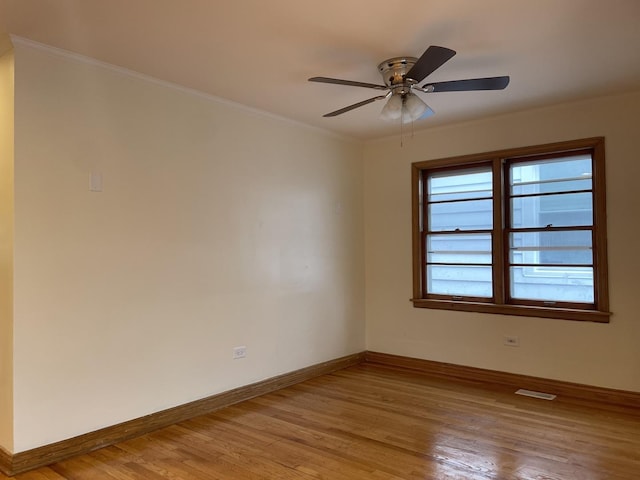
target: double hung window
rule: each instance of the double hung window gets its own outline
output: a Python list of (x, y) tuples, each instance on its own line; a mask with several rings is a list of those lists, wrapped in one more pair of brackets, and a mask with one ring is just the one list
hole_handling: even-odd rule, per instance
[(604, 163), (604, 139), (596, 138), (583, 140), (417, 163), (413, 164), (414, 305), (418, 307), (451, 309), (582, 320), (608, 321)]

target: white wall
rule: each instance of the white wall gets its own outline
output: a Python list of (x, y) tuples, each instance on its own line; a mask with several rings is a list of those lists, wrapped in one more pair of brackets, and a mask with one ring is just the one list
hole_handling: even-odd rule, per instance
[[(640, 109), (640, 93), (636, 93), (547, 108), (425, 131), (405, 140), (402, 149), (398, 137), (369, 142), (365, 148), (365, 234), (367, 344), (369, 350), (606, 387), (640, 391), (640, 295), (640, 255), (636, 255), (640, 225), (637, 219), (640, 203), (637, 113)], [(610, 306), (613, 315), (609, 324), (600, 324), (413, 308), (410, 299), (412, 292), (410, 166), (411, 162), (604, 135), (606, 147)], [(519, 348), (503, 346), (503, 335), (518, 335), (522, 344)]]
[[(15, 452), (19, 452), (364, 349), (364, 293), (362, 145), (314, 129), (20, 44), (16, 45), (15, 196)], [(89, 192), (89, 172), (102, 174), (104, 191)], [(247, 359), (232, 361), (232, 347), (247, 345)]]
[(14, 105), (13, 101), (14, 93), (14, 56), (7, 39), (0, 37), (0, 447), (9, 452), (13, 449), (13, 292), (13, 136), (14, 128), (13, 119)]

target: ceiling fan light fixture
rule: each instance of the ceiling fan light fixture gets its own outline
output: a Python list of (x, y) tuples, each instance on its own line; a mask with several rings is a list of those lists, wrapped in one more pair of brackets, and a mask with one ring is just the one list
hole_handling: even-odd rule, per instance
[(421, 100), (418, 96), (412, 93), (408, 93), (403, 95), (396, 93), (391, 96), (383, 108), (380, 115), (382, 119), (390, 121), (402, 119), (402, 123), (408, 123), (413, 122), (421, 118), (429, 109), (426, 103)]
[(399, 119), (402, 115), (403, 105), (403, 100), (401, 95), (393, 94), (388, 100), (384, 106), (380, 114), (381, 118), (385, 120), (395, 120)]
[(429, 108), (425, 102), (421, 100), (418, 96), (412, 93), (406, 95), (404, 100), (403, 119), (403, 123), (415, 121), (421, 118)]

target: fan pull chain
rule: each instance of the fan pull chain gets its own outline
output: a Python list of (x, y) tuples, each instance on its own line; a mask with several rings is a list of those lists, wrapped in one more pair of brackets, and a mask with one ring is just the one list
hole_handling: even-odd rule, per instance
[[(400, 146), (403, 147), (404, 133), (403, 124), (404, 126), (403, 120), (403, 116), (401, 116), (400, 121)], [(412, 119), (411, 124), (411, 129), (410, 138), (414, 138), (415, 131), (414, 128), (414, 123), (415, 123)]]

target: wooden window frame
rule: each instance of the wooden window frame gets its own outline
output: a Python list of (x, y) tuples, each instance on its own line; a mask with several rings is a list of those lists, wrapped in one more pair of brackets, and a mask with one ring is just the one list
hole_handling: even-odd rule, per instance
[[(605, 147), (604, 136), (584, 139), (496, 151), (470, 155), (418, 162), (412, 163), (412, 227), (413, 249), (413, 303), (414, 307), (572, 320), (606, 323), (609, 319), (607, 248), (605, 170)], [(551, 306), (539, 301), (510, 300), (507, 287), (508, 277), (508, 233), (505, 203), (508, 199), (505, 184), (509, 164), (525, 160), (537, 160), (582, 151), (591, 153), (593, 161), (592, 184), (593, 208), (593, 236), (594, 304), (557, 303)], [(425, 213), (422, 209), (423, 182), (430, 171), (468, 168), (491, 164), (493, 183), (493, 233), (492, 238), (493, 262), (493, 299), (426, 294), (425, 232), (422, 227)]]

